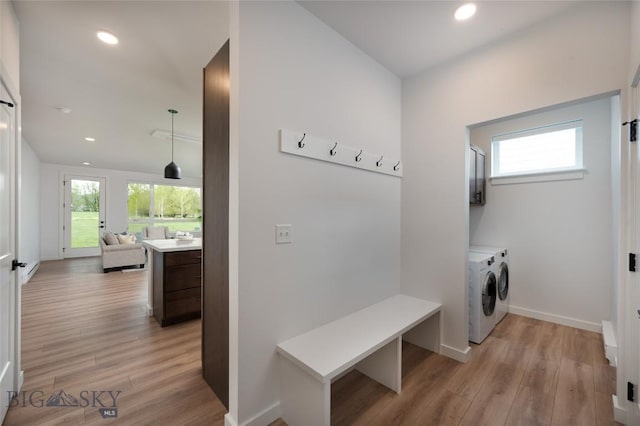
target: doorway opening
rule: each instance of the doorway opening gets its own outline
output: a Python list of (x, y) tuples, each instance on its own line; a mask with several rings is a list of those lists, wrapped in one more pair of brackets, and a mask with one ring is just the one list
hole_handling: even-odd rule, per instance
[(99, 244), (100, 234), (106, 228), (105, 177), (65, 176), (64, 183), (65, 194), (64, 209), (64, 240), (63, 253), (65, 258), (95, 256), (100, 255), (100, 248)]

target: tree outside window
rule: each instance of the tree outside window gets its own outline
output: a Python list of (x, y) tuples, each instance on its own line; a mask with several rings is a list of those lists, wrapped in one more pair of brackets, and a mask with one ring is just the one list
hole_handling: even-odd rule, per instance
[(201, 195), (200, 188), (165, 185), (154, 185), (142, 183), (130, 183), (128, 205), (129, 223), (128, 232), (133, 233), (139, 233), (146, 226), (168, 226), (170, 232), (183, 231), (199, 231), (201, 227)]

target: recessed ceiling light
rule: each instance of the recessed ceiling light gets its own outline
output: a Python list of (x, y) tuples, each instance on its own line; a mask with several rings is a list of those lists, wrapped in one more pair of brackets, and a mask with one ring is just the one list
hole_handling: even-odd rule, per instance
[(102, 41), (107, 44), (114, 45), (118, 44), (118, 38), (114, 35), (111, 33), (104, 31), (98, 31), (97, 33), (97, 37)]
[(475, 14), (476, 10), (476, 5), (473, 3), (466, 3), (461, 6), (456, 10), (455, 15), (455, 19), (461, 21), (466, 20), (470, 18)]
[(88, 162), (83, 162), (82, 164), (88, 166), (92, 164)]
[(91, 137), (85, 137), (85, 139), (84, 137), (85, 141), (91, 142), (95, 142), (95, 138)]
[(73, 111), (70, 108), (66, 107), (58, 106), (60, 107), (56, 107), (57, 110), (62, 113), (67, 114), (69, 114)]

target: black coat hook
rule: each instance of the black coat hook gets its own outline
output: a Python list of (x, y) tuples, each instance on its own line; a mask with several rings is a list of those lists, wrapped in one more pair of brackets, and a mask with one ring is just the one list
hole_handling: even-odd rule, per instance
[(379, 167), (383, 166), (382, 165), (382, 161), (383, 157), (382, 155), (379, 160), (376, 162), (376, 166)]
[(355, 158), (355, 162), (360, 162), (362, 160), (361, 156), (363, 151), (362, 148), (358, 154), (357, 154)]
[(0, 100), (0, 104), (4, 104), (11, 108), (15, 107), (14, 106), (14, 104), (6, 101)]
[(305, 140), (306, 134), (307, 133), (303, 133), (303, 135), (302, 139), (298, 141), (298, 148), (302, 148), (306, 145), (303, 142), (304, 138)]
[(399, 162), (395, 164), (393, 168), (394, 171), (398, 171), (399, 169), (400, 161), (397, 161)]
[(330, 152), (330, 156), (335, 156), (337, 154), (336, 149), (336, 148), (338, 144), (337, 142), (336, 142), (333, 147), (334, 148), (331, 148)]

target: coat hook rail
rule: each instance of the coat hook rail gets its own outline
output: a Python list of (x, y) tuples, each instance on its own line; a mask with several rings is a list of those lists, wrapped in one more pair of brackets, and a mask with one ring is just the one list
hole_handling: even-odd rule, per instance
[(280, 151), (288, 154), (331, 163), (391, 176), (402, 177), (403, 173), (400, 158), (389, 158), (387, 154), (368, 152), (361, 148), (353, 148), (357, 145), (357, 140), (351, 147), (343, 141), (337, 142), (338, 138), (326, 139), (304, 132), (285, 129), (280, 129)]

